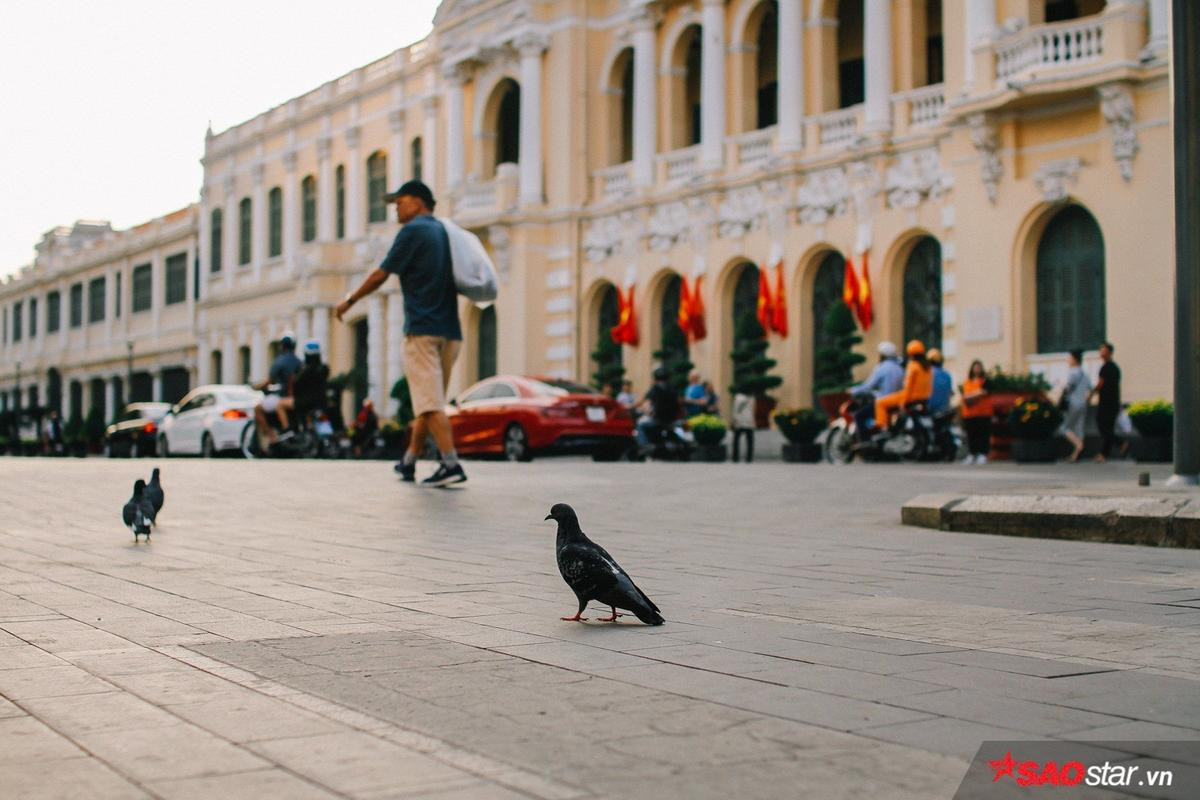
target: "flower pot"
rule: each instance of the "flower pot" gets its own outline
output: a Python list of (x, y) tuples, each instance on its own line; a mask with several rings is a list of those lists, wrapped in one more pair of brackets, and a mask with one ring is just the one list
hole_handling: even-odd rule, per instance
[(850, 392), (832, 392), (820, 394), (818, 398), (821, 407), (831, 421), (838, 417), (841, 406), (851, 398)]
[(695, 442), (702, 447), (713, 447), (721, 445), (725, 438), (727, 429), (699, 428), (692, 431)]
[(822, 446), (811, 442), (803, 443), (788, 442), (782, 446), (782, 460), (789, 463), (818, 463), (822, 458)]
[(693, 460), (704, 462), (723, 462), (727, 460), (727, 447), (722, 444), (704, 444), (700, 443), (696, 448)]
[(1140, 463), (1170, 463), (1173, 459), (1173, 437), (1167, 436), (1138, 436), (1130, 439), (1130, 448), (1133, 458)]
[(754, 408), (755, 424), (757, 429), (762, 430), (769, 428), (770, 416), (779, 403), (776, 398), (766, 395), (759, 395), (754, 398)]
[(1041, 439), (1012, 438), (1011, 443), (1011, 451), (1012, 459), (1019, 463), (1051, 463), (1057, 460), (1058, 452), (1058, 442), (1054, 437)]

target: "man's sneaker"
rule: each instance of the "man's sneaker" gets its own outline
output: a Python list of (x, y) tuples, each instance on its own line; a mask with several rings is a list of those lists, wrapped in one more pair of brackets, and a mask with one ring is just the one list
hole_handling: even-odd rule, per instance
[(394, 470), (401, 478), (404, 482), (415, 482), (415, 473), (416, 463), (406, 464), (402, 461), (394, 465)]
[(461, 464), (457, 464), (453, 467), (449, 467), (444, 464), (440, 464), (437, 470), (433, 475), (421, 482), (421, 486), (436, 487), (440, 487), (456, 483), (466, 482), (467, 478)]

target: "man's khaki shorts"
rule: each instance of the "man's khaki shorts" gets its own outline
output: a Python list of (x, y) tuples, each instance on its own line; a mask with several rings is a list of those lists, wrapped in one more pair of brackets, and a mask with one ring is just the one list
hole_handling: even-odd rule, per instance
[(408, 381), (414, 413), (418, 416), (425, 413), (444, 410), (446, 403), (446, 393), (452, 368), (461, 347), (461, 341), (432, 336), (419, 335), (404, 337), (404, 370)]

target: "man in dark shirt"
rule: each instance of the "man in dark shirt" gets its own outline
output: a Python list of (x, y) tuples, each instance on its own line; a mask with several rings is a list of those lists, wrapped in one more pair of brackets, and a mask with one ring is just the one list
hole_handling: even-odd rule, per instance
[(328, 366), (322, 362), (320, 344), (315, 340), (310, 340), (304, 346), (304, 364), (294, 380), (291, 404), (302, 420), (310, 412), (323, 410), (326, 404), (326, 394), (329, 371)]
[(654, 373), (655, 382), (647, 392), (643, 400), (642, 408), (645, 413), (638, 423), (636, 432), (640, 443), (644, 446), (655, 444), (663, 431), (679, 418), (680, 402), (678, 395), (669, 385), (669, 372), (663, 367), (658, 367)]
[(1091, 393), (1098, 395), (1097, 412), (1097, 423), (1102, 439), (1101, 453), (1097, 455), (1095, 461), (1104, 462), (1110, 454), (1115, 437), (1114, 428), (1121, 407), (1120, 392), (1121, 372), (1113, 360), (1114, 346), (1107, 341), (1100, 346), (1099, 351), (1103, 364), (1099, 372), (1098, 381)]
[(277, 434), (267, 421), (266, 414), (275, 413), (279, 419), (282, 430), (286, 431), (288, 427), (288, 411), (292, 406), (292, 380), (302, 367), (301, 361), (295, 354), (295, 339), (291, 333), (287, 332), (279, 339), (280, 352), (271, 365), (268, 378), (254, 385), (254, 388), (267, 393), (255, 408), (255, 416), (263, 452), (267, 451), (277, 438)]
[(450, 372), (459, 351), (462, 337), (458, 314), (457, 293), (450, 256), (450, 244), (445, 228), (432, 214), (435, 203), (431, 190), (422, 182), (414, 180), (404, 184), (395, 192), (385, 195), (385, 200), (395, 204), (398, 221), (402, 226), (382, 264), (367, 277), (359, 288), (348, 294), (334, 311), (339, 321), (354, 303), (375, 291), (393, 274), (399, 277), (404, 300), (405, 324), (404, 360), (415, 416), (409, 448), (395, 470), (405, 481), (414, 482), (416, 461), (428, 435), (432, 435), (441, 455), (441, 464), (434, 474), (421, 483), (425, 486), (441, 486), (465, 481), (466, 477), (455, 450), (450, 422), (444, 411)]

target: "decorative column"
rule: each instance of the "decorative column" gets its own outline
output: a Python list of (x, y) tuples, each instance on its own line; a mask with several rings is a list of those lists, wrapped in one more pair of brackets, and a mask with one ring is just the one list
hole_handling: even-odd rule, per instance
[[(212, 347), (209, 338), (205, 336), (197, 339), (196, 378), (196, 385), (200, 386), (209, 384), (214, 382), (211, 372), (212, 360)], [(221, 376), (216, 376), (219, 382)]]
[(390, 398), (391, 386), (403, 376), (404, 369), (403, 356), (403, 295), (398, 291), (390, 291), (385, 294), (387, 304), (386, 357), (387, 365), (385, 394), (388, 398), (388, 413), (394, 417), (398, 411), (398, 401)]
[(283, 223), (283, 250), (288, 274), (294, 274), (298, 260), (300, 240), (299, 221), (300, 188), (296, 177), (298, 155), (295, 150), (289, 150), (282, 156), (286, 172), (286, 180), (283, 189), (284, 214)]
[(151, 311), (153, 335), (156, 341), (160, 334), (161, 324), (161, 314), (165, 304), (165, 276), (164, 261), (161, 251), (156, 250), (153, 254), (151, 260)]
[(332, 357), (329, 348), (329, 326), (330, 310), (328, 306), (319, 305), (312, 308), (312, 326), (311, 337), (320, 344), (324, 360), (328, 363), (332, 363)]
[(225, 180), (224, 187), (225, 209), (223, 213), (223, 237), (224, 255), (223, 260), (224, 281), (227, 289), (232, 288), (235, 271), (239, 270), (238, 253), (238, 246), (240, 235), (240, 221), (238, 213), (239, 200), (236, 190), (236, 178), (231, 173)]
[(891, 131), (891, 97), (893, 85), (891, 21), (892, 0), (864, 0), (865, 97), (864, 126), (866, 132), (885, 133)]
[(348, 150), (346, 169), (346, 238), (351, 240), (361, 238), (364, 232), (363, 201), (363, 177), (364, 166), (360, 156), (361, 126), (355, 125), (346, 130), (346, 143)]
[(152, 373), (152, 401), (157, 402), (162, 402), (163, 395), (162, 384), (162, 371), (161, 367), (155, 366)]
[(724, 0), (703, 0), (702, 19), (701, 107), (701, 166), (705, 169), (719, 169), (724, 161), (725, 117), (725, 44), (724, 27), (725, 5)]
[(989, 38), (995, 26), (996, 17), (995, 0), (965, 0), (966, 4), (965, 12), (964, 73), (964, 93), (969, 94), (974, 88), (976, 70), (974, 49), (980, 42)]
[(797, 151), (803, 148), (803, 121), (805, 102), (804, 79), (804, 21), (803, 0), (778, 0), (778, 7), (778, 118), (778, 135), (777, 146), (780, 151)]
[(238, 352), (231, 334), (227, 333), (224, 338), (221, 363), (222, 367), (222, 375), (218, 377), (222, 383), (231, 384), (240, 383), (240, 375), (238, 375)]
[[(211, 274), (211, 208), (209, 207), (210, 193), (209, 186), (206, 184), (201, 187), (198, 226), (198, 249), (200, 264), (200, 270), (198, 291), (201, 299), (207, 297), (208, 291), (208, 278)], [(132, 294), (130, 285), (130, 296)]]
[(648, 187), (654, 184), (655, 157), (657, 150), (657, 100), (656, 37), (657, 16), (651, 9), (642, 7), (633, 21), (634, 74), (633, 137), (633, 180), (636, 187)]
[(267, 350), (262, 332), (260, 327), (256, 327), (251, 333), (251, 381), (266, 379), (268, 373)]
[(384, 350), (385, 344), (384, 329), (384, 299), (378, 293), (368, 297), (367, 310), (368, 338), (367, 358), (368, 378), (368, 395), (379, 409), (384, 408), (385, 389), (384, 385)]
[(440, 187), (437, 180), (437, 161), (438, 157), (437, 138), (437, 111), (438, 99), (436, 95), (430, 94), (423, 99), (424, 118), (424, 127), (422, 139), (422, 181), (432, 189), (436, 199)]
[(392, 135), (391, 142), (391, 152), (388, 160), (389, 170), (387, 191), (393, 191), (405, 182), (406, 147), (405, 136), (405, 111), (401, 108), (394, 108), (388, 115), (390, 130)]
[[(464, 119), (464, 92), (465, 74), (464, 65), (457, 63), (446, 66), (443, 72), (443, 77), (447, 84), (446, 94), (447, 114), (447, 187), (452, 191), (463, 181), (465, 164), (464, 152), (465, 142)], [(525, 92), (522, 90), (522, 111), (525, 103)]]
[(335, 235), (334, 174), (331, 158), (332, 141), (329, 136), (323, 136), (317, 139), (316, 145), (318, 161), (318, 198), (317, 221), (318, 240), (324, 242), (333, 240)]
[(254, 189), (251, 210), (251, 261), (255, 282), (260, 278), (262, 266), (267, 256), (267, 232), (268, 214), (265, 183), (265, 165), (261, 162), (254, 165), (252, 169), (252, 177)]
[[(310, 309), (306, 308), (301, 308), (296, 311), (294, 327), (297, 341), (301, 346), (311, 338), (311, 329), (310, 325), (311, 315)], [(323, 353), (322, 358), (327, 361), (327, 354)]]
[(120, 399), (117, 395), (116, 387), (117, 377), (110, 376), (105, 379), (106, 394), (105, 413), (104, 413), (106, 423), (116, 417), (119, 411), (118, 406)]
[(520, 58), (521, 93), (519, 139), (519, 202), (520, 206), (537, 205), (543, 203), (542, 102), (542, 56), (549, 44), (545, 36), (537, 33), (528, 33), (521, 36), (516, 43)]

